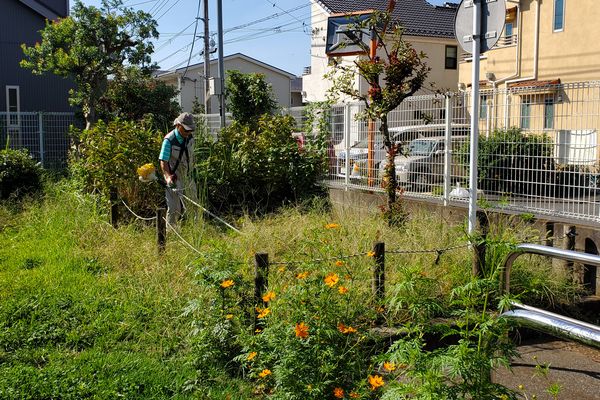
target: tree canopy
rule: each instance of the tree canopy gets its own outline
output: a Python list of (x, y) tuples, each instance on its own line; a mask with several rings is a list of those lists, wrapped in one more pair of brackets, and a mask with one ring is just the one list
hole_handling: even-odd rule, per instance
[(96, 108), (99, 100), (107, 89), (109, 77), (114, 75), (127, 64), (138, 66), (144, 70), (149, 71), (153, 69), (150, 57), (154, 49), (150, 39), (158, 37), (157, 24), (148, 13), (124, 7), (122, 0), (103, 0), (100, 8), (84, 5), (80, 0), (76, 0), (69, 17), (47, 22), (45, 28), (40, 31), (42, 40), (33, 46), (21, 45), (25, 56), (21, 63), (22, 67), (30, 69), (35, 74), (42, 74), (48, 72), (73, 79), (77, 87), (70, 94), (70, 104), (82, 107), (88, 129), (97, 119)]
[(231, 70), (227, 72), (226, 83), (226, 92), (228, 107), (236, 121), (245, 124), (255, 121), (263, 114), (272, 114), (277, 105), (274, 99), (271, 85), (267, 83), (263, 74), (257, 73), (244, 74), (235, 70)]

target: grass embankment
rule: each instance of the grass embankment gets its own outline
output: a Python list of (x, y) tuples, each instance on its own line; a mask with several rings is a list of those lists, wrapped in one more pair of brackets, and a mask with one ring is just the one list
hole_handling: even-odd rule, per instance
[[(285, 268), (292, 269), (312, 265), (313, 270), (331, 270), (333, 261), (311, 262), (316, 259), (344, 258), (344, 268), (350, 269), (364, 291), (368, 294), (371, 260), (367, 255), (345, 259), (346, 255), (369, 252), (375, 240), (385, 241), (387, 250), (401, 249), (412, 250), (444, 248), (465, 242), (463, 230), (432, 215), (414, 215), (403, 229), (390, 229), (380, 219), (332, 214), (322, 211), (303, 212), (291, 210), (260, 220), (247, 219), (238, 221), (243, 234), (223, 232), (205, 223), (186, 224), (182, 235), (206, 256), (199, 256), (170, 235), (167, 253), (159, 259), (155, 245), (155, 230), (138, 222), (113, 230), (93, 198), (77, 195), (64, 186), (58, 186), (40, 202), (31, 202), (19, 210), (0, 207), (0, 398), (40, 399), (123, 398), (133, 399), (250, 398), (255, 390), (248, 381), (231, 377), (215, 362), (202, 360), (203, 355), (211, 354), (203, 343), (190, 335), (202, 310), (215, 302), (215, 287), (209, 288), (195, 274), (204, 267), (223, 270), (223, 276), (236, 275), (251, 283), (254, 252), (267, 252), (271, 261), (307, 261), (306, 265), (292, 263)], [(388, 282), (397, 282), (408, 273), (418, 271), (439, 283), (440, 290), (445, 291), (469, 279), (470, 253), (464, 248), (442, 253), (440, 263), (435, 262), (437, 253), (387, 255)], [(271, 282), (274, 287), (284, 286), (286, 277), (273, 270)], [(191, 300), (196, 301), (195, 313), (182, 313)], [(333, 221), (340, 225), (334, 229), (323, 229)], [(398, 307), (397, 320), (404, 319), (402, 307)], [(501, 228), (497, 237), (505, 235)]]

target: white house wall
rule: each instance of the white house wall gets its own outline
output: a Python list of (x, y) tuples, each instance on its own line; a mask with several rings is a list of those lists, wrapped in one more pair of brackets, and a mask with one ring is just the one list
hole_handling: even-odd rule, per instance
[[(280, 107), (288, 108), (291, 104), (291, 80), (289, 76), (284, 75), (240, 57), (236, 57), (229, 59), (225, 59), (224, 66), (226, 73), (230, 70), (236, 70), (246, 74), (251, 73), (259, 73), (264, 74), (267, 82), (271, 84), (274, 96)], [(204, 73), (203, 66), (204, 65), (200, 64), (188, 69), (186, 77), (190, 78), (183, 81), (181, 87), (178, 87), (176, 81), (172, 76), (159, 78), (170, 84), (180, 89), (179, 99), (183, 111), (192, 111), (194, 100), (197, 99), (200, 104), (204, 104), (204, 81), (202, 77)], [(211, 96), (210, 103), (210, 113), (219, 113), (219, 105), (217, 96)], [(216, 61), (211, 63), (211, 76), (217, 75), (218, 67)]]
[[(325, 52), (325, 48), (327, 28), (327, 17), (329, 16), (321, 6), (313, 2), (311, 6), (312, 23), (311, 58), (311, 73), (303, 76), (303, 89), (306, 101), (311, 102), (325, 100), (326, 94), (333, 84), (323, 77), (328, 70), (328, 58)], [(431, 90), (426, 90), (433, 84), (438, 89), (445, 89), (456, 90), (458, 79), (458, 69), (450, 70), (445, 69), (445, 45), (457, 45), (456, 41), (452, 39), (422, 37), (406, 35), (404, 38), (414, 47), (417, 52), (422, 52), (427, 55), (426, 62), (431, 68), (425, 87), (417, 94), (432, 94)], [(342, 65), (351, 65), (357, 56), (343, 57)], [(368, 89), (366, 82), (357, 80), (359, 89), (365, 94)]]

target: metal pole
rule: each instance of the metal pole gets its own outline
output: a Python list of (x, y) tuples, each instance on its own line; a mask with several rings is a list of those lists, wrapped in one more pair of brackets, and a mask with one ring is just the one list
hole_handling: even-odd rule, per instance
[(344, 123), (344, 127), (345, 157), (345, 191), (348, 191), (349, 187), (349, 179), (351, 171), (350, 160), (350, 135), (351, 131), (350, 127), (351, 121), (350, 110), (351, 104), (347, 103), (344, 109), (345, 113)]
[(481, 0), (473, 0), (473, 26), (472, 55), (473, 59), (472, 68), (472, 87), (471, 110), (471, 127), (470, 150), (470, 168), (469, 189), (470, 193), (469, 202), (469, 208), (468, 231), (469, 235), (473, 234), (475, 230), (477, 221), (476, 215), (477, 209), (477, 174), (478, 139), (479, 133), (478, 127), (479, 111), (479, 81), (480, 71), (481, 9), (482, 9)]
[(210, 55), (209, 32), (209, 13), (208, 0), (204, 0), (204, 98), (205, 114), (210, 114), (209, 88), (210, 66)]
[(218, 65), (219, 69), (220, 91), (219, 99), (220, 101), (220, 105), (221, 129), (226, 126), (226, 118), (225, 95), (225, 81), (223, 45), (223, 19), (222, 0), (217, 0), (218, 26)]
[(452, 123), (452, 94), (448, 92), (445, 96), (445, 114), (446, 118), (445, 125), (445, 140), (444, 163), (444, 191), (443, 196), (444, 206), (448, 205), (451, 182), (451, 167), (452, 141), (451, 139), (452, 131), (451, 127)]
[(44, 144), (43, 123), (43, 115), (40, 111), (38, 114), (39, 141), (39, 143), (40, 161), (42, 166), (44, 166), (44, 155), (45, 151)]

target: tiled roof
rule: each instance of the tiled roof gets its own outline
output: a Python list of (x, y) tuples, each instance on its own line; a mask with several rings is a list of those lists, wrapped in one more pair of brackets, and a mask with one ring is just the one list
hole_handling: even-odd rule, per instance
[[(395, 8), (392, 14), (394, 21), (399, 22), (405, 29), (405, 33), (409, 35), (419, 36), (453, 38), (455, 37), (454, 28), (454, 21), (456, 12), (458, 8), (456, 4), (451, 3), (446, 6), (435, 6), (429, 3), (425, 0), (397, 0)], [(357, 0), (353, 1), (343, 0), (316, 0), (324, 9), (330, 13), (347, 13), (371, 9), (386, 11), (389, 0)]]
[(556, 79), (552, 80), (530, 80), (509, 84), (510, 89), (523, 88), (537, 88), (550, 86), (557, 85), (561, 83), (561, 79)]

